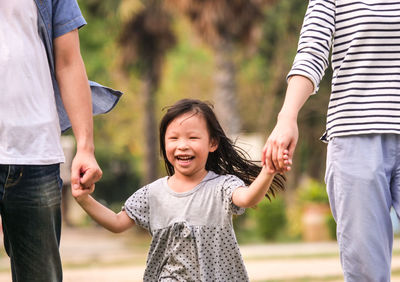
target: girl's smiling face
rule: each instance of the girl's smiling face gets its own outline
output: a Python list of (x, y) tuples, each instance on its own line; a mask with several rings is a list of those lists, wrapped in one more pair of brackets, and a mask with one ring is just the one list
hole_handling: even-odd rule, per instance
[(174, 167), (175, 174), (187, 177), (203, 177), (206, 172), (205, 167), (209, 152), (213, 152), (217, 149), (218, 145), (214, 142), (210, 138), (206, 122), (202, 114), (192, 112), (188, 112), (179, 116), (170, 122), (166, 130), (165, 137), (165, 147), (167, 159)]

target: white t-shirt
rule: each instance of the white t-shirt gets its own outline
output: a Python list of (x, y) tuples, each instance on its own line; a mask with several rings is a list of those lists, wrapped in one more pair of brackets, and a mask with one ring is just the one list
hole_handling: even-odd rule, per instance
[(64, 157), (60, 141), (60, 130), (49, 66), (45, 49), (38, 33), (38, 12), (34, 0), (19, 0), (17, 1), (0, 1), (0, 8), (0, 146), (0, 164), (51, 164), (64, 162)]

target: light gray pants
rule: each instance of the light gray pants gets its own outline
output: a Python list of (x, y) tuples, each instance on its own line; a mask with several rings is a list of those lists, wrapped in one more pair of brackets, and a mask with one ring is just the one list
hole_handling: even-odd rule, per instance
[(337, 235), (345, 281), (350, 282), (390, 282), (390, 273), (393, 239), (393, 232), (390, 214), (390, 210), (393, 205), (398, 217), (400, 213), (400, 135), (392, 134), (368, 134), (333, 138), (328, 145), (327, 165), (325, 178), (332, 212), (337, 224)]

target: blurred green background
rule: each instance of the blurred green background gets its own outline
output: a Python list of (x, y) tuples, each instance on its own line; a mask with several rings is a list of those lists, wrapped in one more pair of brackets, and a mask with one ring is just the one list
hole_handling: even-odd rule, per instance
[[(172, 104), (179, 99), (187, 97), (211, 101), (223, 126), (231, 137), (254, 135), (263, 144), (275, 124), (276, 118), (282, 104), (286, 87), (286, 76), (289, 71), (296, 52), (298, 38), (308, 1), (301, 0), (207, 1), (187, 1), (79, 0), (79, 4), (88, 24), (80, 30), (81, 49), (89, 79), (125, 92), (115, 109), (108, 114), (95, 117), (95, 134), (96, 156), (104, 172), (103, 178), (96, 186), (95, 197), (115, 210), (119, 210), (126, 198), (143, 185), (166, 174), (158, 148), (158, 122), (163, 114), (163, 108)], [(298, 122), (300, 135), (291, 171), (288, 175), (288, 190), (271, 201), (265, 200), (258, 207), (235, 219), (235, 224), (240, 242), (255, 242), (268, 240), (287, 241), (303, 238), (302, 231), (304, 223), (303, 213), (308, 202), (322, 202), (327, 207), (325, 187), (323, 183), (326, 145), (318, 139), (324, 133), (326, 109), (329, 97), (331, 72), (328, 68), (318, 94), (311, 97), (301, 111)], [(334, 230), (334, 222), (328, 213), (328, 229)], [(257, 151), (255, 160), (259, 160), (262, 153)], [(329, 231), (330, 238), (334, 238), (334, 231)], [(313, 199), (313, 193), (321, 195)]]

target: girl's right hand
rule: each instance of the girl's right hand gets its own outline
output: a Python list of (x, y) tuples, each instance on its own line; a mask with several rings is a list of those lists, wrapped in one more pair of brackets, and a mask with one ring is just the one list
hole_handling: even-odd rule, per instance
[(283, 163), (283, 168), (282, 170), (278, 170), (274, 168), (276, 167), (270, 166), (268, 162), (266, 162), (262, 165), (266, 168), (266, 172), (269, 174), (275, 175), (277, 173), (283, 173), (291, 170), (292, 160), (289, 156), (289, 152), (288, 150), (284, 150), (281, 158)]
[(75, 189), (73, 185), (71, 188), (71, 191), (72, 195), (78, 202), (83, 200), (89, 196), (93, 192), (95, 188), (95, 184), (92, 184), (90, 188), (75, 187)]

